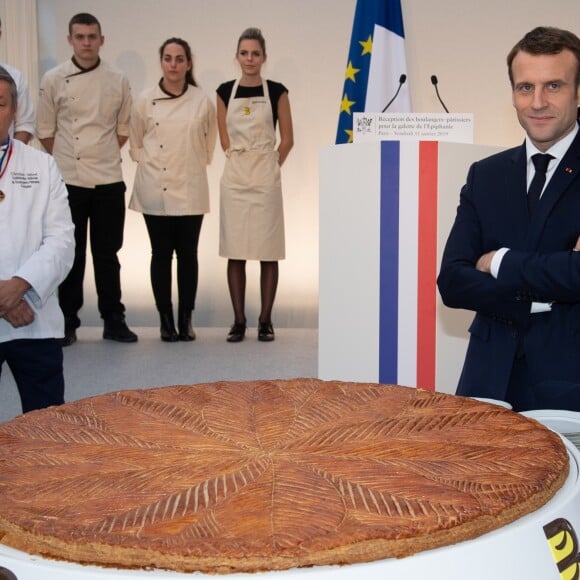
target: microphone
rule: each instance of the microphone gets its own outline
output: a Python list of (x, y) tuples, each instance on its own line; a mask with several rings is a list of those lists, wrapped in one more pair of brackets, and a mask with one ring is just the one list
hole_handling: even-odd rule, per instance
[(382, 111), (384, 113), (397, 97), (402, 86), (406, 81), (407, 77), (406, 74), (401, 74), (399, 78), (399, 85), (394, 95), (390, 101), (387, 104)]
[(442, 106), (446, 113), (450, 113), (440, 96), (438, 89), (438, 80), (436, 75), (432, 75), (431, 78), (431, 83), (434, 85), (437, 97)]

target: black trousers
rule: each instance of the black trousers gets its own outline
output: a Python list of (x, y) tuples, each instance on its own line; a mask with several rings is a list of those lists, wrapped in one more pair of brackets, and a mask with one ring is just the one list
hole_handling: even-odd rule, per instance
[(64, 403), (63, 351), (58, 339), (19, 339), (0, 343), (0, 374), (2, 365), (5, 361), (12, 372), (15, 381), (19, 392), (23, 412), (39, 409)]
[(194, 310), (198, 283), (198, 244), (204, 215), (166, 216), (158, 216), (143, 214), (151, 243), (152, 253), (150, 268), (150, 278), (156, 306), (159, 312), (169, 312), (172, 308), (172, 261), (174, 252), (177, 259), (177, 278), (179, 309), (188, 312)]
[(120, 264), (117, 255), (122, 246), (125, 215), (125, 193), (126, 187), (123, 181), (90, 188), (67, 185), (69, 203), (75, 228), (75, 239), (76, 245), (74, 262), (71, 270), (59, 288), (59, 302), (64, 315), (66, 328), (76, 328), (81, 325), (78, 314), (83, 304), (83, 284), (86, 262), (87, 234), (90, 230), (90, 241), (98, 303), (98, 308), (102, 318), (106, 320), (117, 314), (123, 315), (125, 309), (121, 301)]

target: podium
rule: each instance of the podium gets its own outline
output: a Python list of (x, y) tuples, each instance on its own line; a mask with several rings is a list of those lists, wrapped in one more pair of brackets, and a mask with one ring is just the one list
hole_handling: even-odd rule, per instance
[(319, 341), (318, 374), (321, 379), (400, 384), (451, 393), (455, 392), (467, 345), (468, 328), (474, 313), (449, 309), (442, 304), (436, 288), (436, 279), (443, 249), (456, 213), (460, 191), (472, 162), (499, 151), (498, 147), (434, 141), (380, 141), (339, 145), (324, 148), (320, 154)]

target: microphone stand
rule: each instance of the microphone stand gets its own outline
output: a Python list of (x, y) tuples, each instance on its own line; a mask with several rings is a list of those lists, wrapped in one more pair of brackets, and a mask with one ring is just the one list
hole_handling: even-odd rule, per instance
[(439, 101), (443, 107), (446, 113), (450, 113), (440, 96), (438, 89), (438, 80), (436, 75), (432, 75), (431, 77), (431, 81), (435, 88), (436, 94)]
[(401, 89), (407, 78), (405, 74), (401, 74), (401, 75), (399, 79), (399, 85), (394, 95), (390, 101), (387, 104), (382, 111), (382, 113), (384, 113), (397, 97)]

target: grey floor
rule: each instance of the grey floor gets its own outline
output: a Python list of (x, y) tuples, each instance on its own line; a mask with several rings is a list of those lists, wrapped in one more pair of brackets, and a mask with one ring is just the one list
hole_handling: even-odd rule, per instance
[[(249, 327), (245, 341), (235, 344), (226, 343), (227, 328), (196, 328), (197, 340), (193, 342), (164, 343), (160, 341), (158, 328), (142, 327), (132, 329), (139, 334), (139, 342), (135, 344), (123, 344), (101, 339), (102, 329), (96, 327), (82, 328), (78, 332), (78, 342), (64, 349), (64, 364), (66, 388), (65, 399), (69, 401), (117, 390), (181, 384), (191, 384), (224, 380), (241, 380), (308, 377), (317, 377), (317, 353), (318, 331), (314, 329), (276, 329), (276, 341), (269, 343), (258, 342), (255, 329)], [(16, 388), (8, 367), (4, 364), (0, 381), (0, 424), (22, 413)]]

